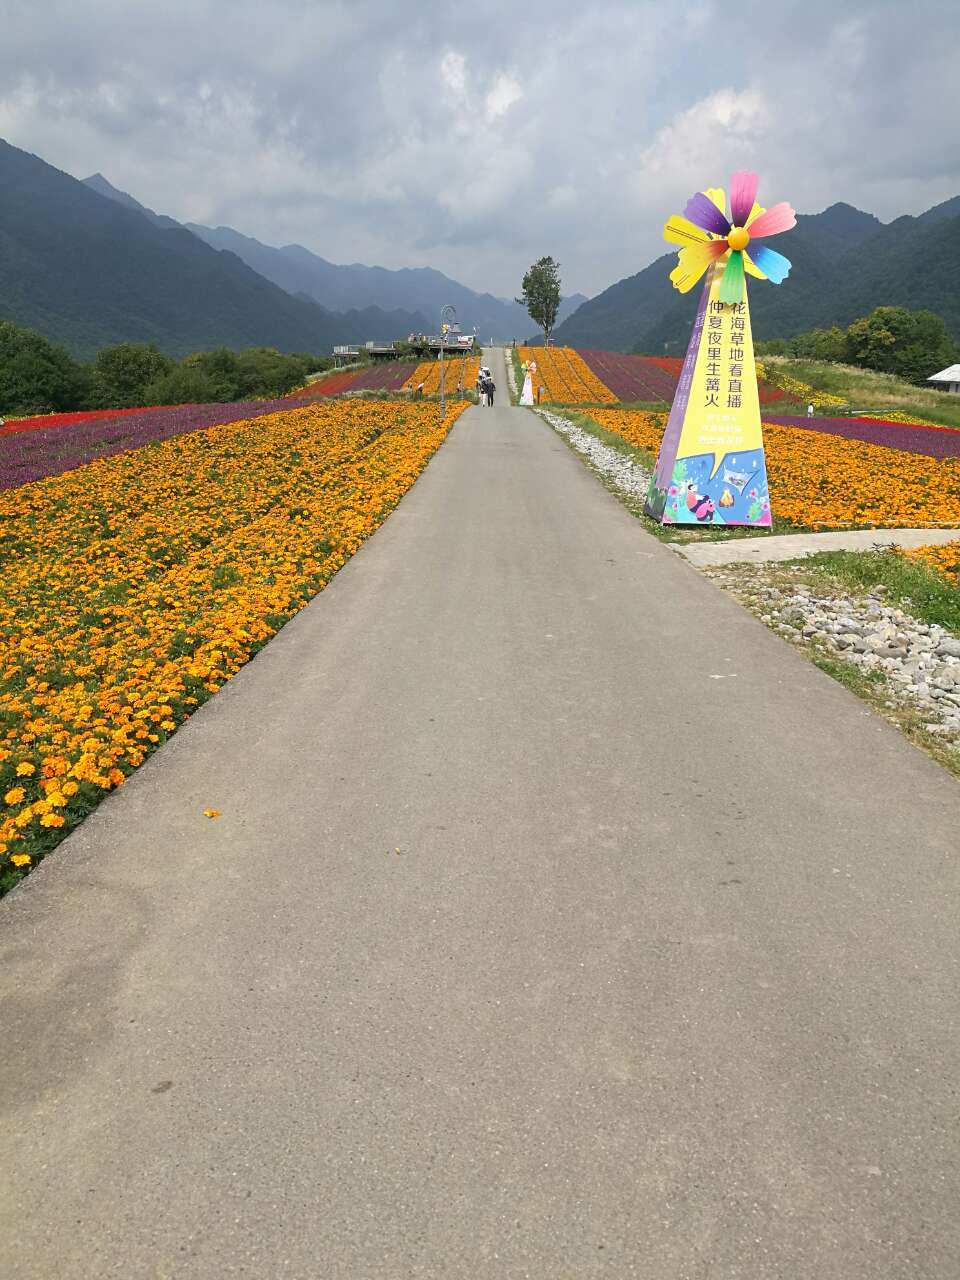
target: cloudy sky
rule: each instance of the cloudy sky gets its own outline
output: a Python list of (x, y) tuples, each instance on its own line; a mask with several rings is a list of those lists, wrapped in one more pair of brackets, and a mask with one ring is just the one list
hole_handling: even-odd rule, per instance
[(829, 0), (738, 0), (560, 0), (466, 4), (342, 0), (0, 0), (0, 136), (80, 178), (98, 170), (147, 205), (183, 220), (229, 225), (274, 245), (298, 241), (332, 261), (435, 266), (475, 288), (511, 296), (532, 259), (549, 252), (561, 262), (565, 292), (594, 293), (645, 265), (662, 250), (661, 223), (702, 185), (723, 185), (736, 168), (757, 168), (763, 199), (787, 199), (807, 213), (844, 199), (885, 219), (920, 211), (960, 191), (960, 84), (956, 0)]

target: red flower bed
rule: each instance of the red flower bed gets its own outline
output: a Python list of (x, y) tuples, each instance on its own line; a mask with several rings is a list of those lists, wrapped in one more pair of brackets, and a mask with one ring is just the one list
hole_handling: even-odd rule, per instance
[(678, 380), (681, 371), (683, 360), (679, 357), (659, 357), (651, 356), (642, 358), (671, 374)]
[(0, 428), (0, 435), (6, 435), (20, 432), (64, 426), (108, 419), (124, 415), (160, 411), (167, 409), (186, 407), (182, 406), (165, 405), (114, 409), (106, 409), (34, 416), (7, 423)]
[(401, 389), (408, 378), (418, 367), (417, 362), (401, 362), (389, 361), (360, 372), (350, 388), (351, 391), (364, 390), (383, 390), (396, 391)]
[(334, 396), (345, 390), (349, 389), (361, 371), (355, 370), (350, 370), (340, 373), (336, 373), (300, 388), (289, 393), (288, 399), (310, 399)]

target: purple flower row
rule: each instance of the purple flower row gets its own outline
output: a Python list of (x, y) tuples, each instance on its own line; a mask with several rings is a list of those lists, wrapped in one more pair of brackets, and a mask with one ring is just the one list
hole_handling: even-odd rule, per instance
[(577, 350), (593, 373), (622, 401), (671, 401), (676, 391), (677, 378), (648, 359), (642, 356), (594, 350)]
[(773, 415), (764, 412), (764, 421), (843, 437), (902, 451), (940, 459), (960, 457), (960, 431), (934, 429), (895, 423), (881, 423), (848, 418), (809, 418), (805, 416)]
[(277, 400), (189, 405), (173, 409), (147, 410), (140, 414), (0, 436), (0, 490), (14, 488), (32, 481), (71, 470), (96, 459), (135, 449), (189, 432), (299, 407), (289, 400)]

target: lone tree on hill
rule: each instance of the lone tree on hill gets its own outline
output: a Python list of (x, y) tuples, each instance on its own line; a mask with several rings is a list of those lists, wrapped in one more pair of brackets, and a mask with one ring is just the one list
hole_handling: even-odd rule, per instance
[(560, 288), (559, 264), (550, 255), (540, 259), (528, 269), (522, 280), (522, 296), (516, 299), (517, 303), (525, 307), (531, 318), (543, 331), (545, 346), (554, 327), (561, 299)]

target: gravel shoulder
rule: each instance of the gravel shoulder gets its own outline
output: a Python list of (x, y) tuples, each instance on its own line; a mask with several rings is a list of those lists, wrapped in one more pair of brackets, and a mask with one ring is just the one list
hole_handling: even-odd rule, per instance
[[(863, 530), (666, 544), (703, 572), (704, 576), (739, 600), (760, 619), (899, 728), (947, 768), (960, 777), (960, 638), (939, 625), (925, 623), (884, 598), (884, 590), (850, 594), (826, 574), (804, 567), (798, 559), (827, 550), (872, 550), (878, 547), (909, 547), (956, 540), (958, 531), (952, 530)], [(560, 435), (628, 509), (640, 517), (651, 474), (630, 452), (611, 446), (564, 415), (540, 408), (536, 412)], [(657, 530), (663, 540), (674, 535), (669, 530)]]

